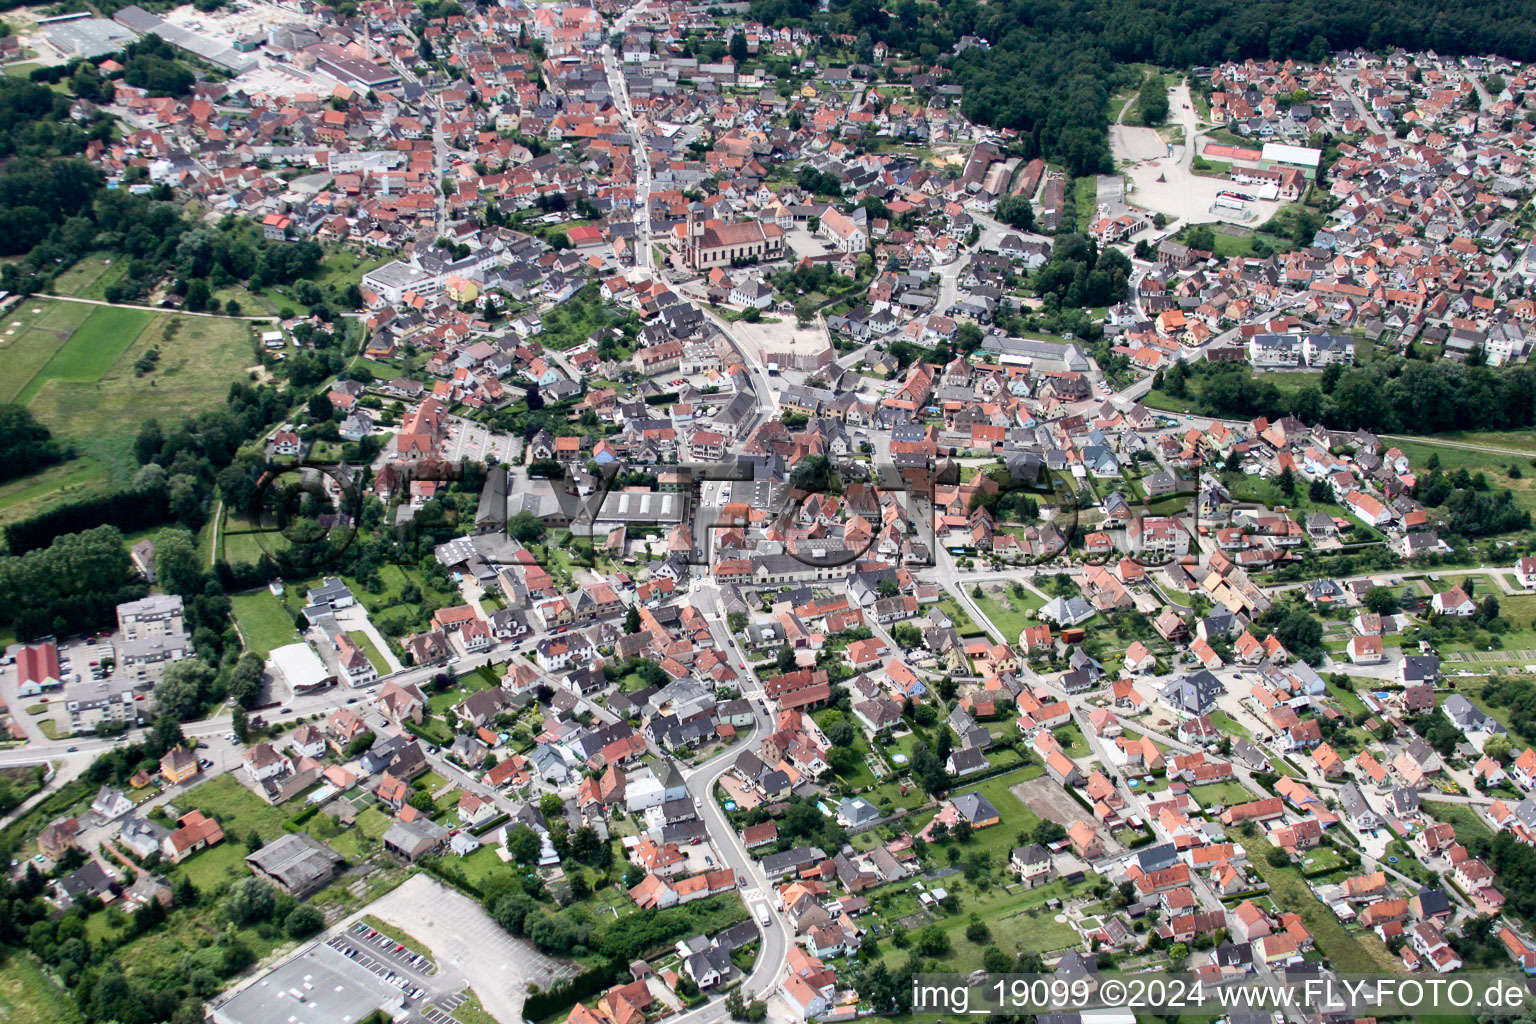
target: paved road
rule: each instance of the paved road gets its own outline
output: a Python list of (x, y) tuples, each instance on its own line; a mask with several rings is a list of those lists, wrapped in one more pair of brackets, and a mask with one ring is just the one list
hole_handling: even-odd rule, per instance
[(1400, 441), (1431, 446), (1507, 455), (1523, 459), (1536, 457), (1536, 450), (1530, 449), (1524, 450), (1507, 448), (1478, 443), (1470, 443), (1438, 438), (1403, 435), (1381, 434), (1380, 439), (1390, 441)]
[[(1357, 113), (1375, 135), (1389, 135), (1370, 111), (1359, 88), (1358, 74), (1340, 74), (1339, 80)], [(1389, 146), (1396, 143), (1389, 142)]]
[[(626, 129), (631, 138), (635, 173), (635, 210), (634, 267), (645, 270), (653, 269), (649, 200), (652, 172), (648, 145), (640, 121), (635, 114), (623, 72), (611, 45), (606, 42), (601, 49), (602, 60), (613, 100), (624, 120)], [(616, 20), (613, 27), (616, 32), (623, 32), (644, 4), (636, 4), (623, 12)]]
[[(743, 987), (749, 995), (765, 999), (778, 983), (793, 932), (789, 920), (777, 909), (774, 891), (714, 797), (715, 784), (743, 750), (752, 750), (758, 738), (773, 730), (774, 720), (767, 710), (764, 688), (748, 667), (746, 659), (734, 636), (723, 626), (719, 608), (719, 588), (703, 582), (691, 590), (691, 601), (707, 616), (718, 648), (726, 650), (741, 679), (743, 696), (752, 702), (755, 718), (750, 732), (722, 753), (684, 773), (689, 791), (700, 807), (712, 843), (722, 860), (750, 882), (739, 892), (751, 913), (758, 903), (769, 907), (771, 924), (765, 929), (758, 923), (763, 936), (757, 960)], [(714, 1001), (681, 1017), (673, 1024), (695, 1024), (720, 1017)]]
[[(36, 296), (40, 298), (98, 306), (132, 309), (161, 313), (172, 312), (187, 316), (242, 320), (252, 322), (268, 323), (277, 321), (278, 317), (271, 315), (257, 315), (245, 314), (234, 316), (221, 313), (198, 312), (127, 303), (118, 303), (47, 293)], [(23, 299), (17, 306), (24, 305), (27, 300)]]

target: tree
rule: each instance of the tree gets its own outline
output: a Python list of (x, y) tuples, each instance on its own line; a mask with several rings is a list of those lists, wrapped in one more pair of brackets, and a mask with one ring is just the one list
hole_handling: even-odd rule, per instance
[(251, 877), (234, 884), (226, 898), (224, 906), (227, 916), (238, 925), (253, 924), (270, 919), (276, 907), (276, 892), (271, 884), (262, 879)]
[(780, 674), (788, 673), (794, 670), (796, 666), (796, 657), (794, 649), (789, 644), (785, 644), (779, 649), (776, 659), (776, 666)]
[(795, 304), (794, 309), (797, 325), (803, 327), (810, 323), (815, 318), (818, 305), (810, 295), (798, 300)]
[(1031, 200), (1024, 196), (1008, 195), (998, 202), (995, 213), (996, 219), (1014, 228), (1024, 231), (1033, 232), (1036, 228), (1035, 216)]
[(1137, 107), (1143, 126), (1154, 127), (1166, 120), (1169, 111), (1168, 92), (1169, 87), (1165, 76), (1159, 73), (1153, 73), (1144, 80), (1138, 95)]
[(625, 633), (631, 635), (639, 632), (641, 628), (641, 616), (637, 605), (632, 605), (627, 611), (624, 624), (624, 629)]
[(375, 741), (375, 735), (370, 731), (365, 731), (352, 739), (348, 744), (345, 751), (346, 758), (350, 760), (358, 757), (369, 749)]
[(729, 51), (731, 58), (738, 68), (748, 60), (748, 44), (744, 32), (738, 31), (732, 35), (729, 45)]
[(528, 865), (538, 862), (541, 845), (540, 836), (525, 824), (520, 824), (507, 835), (506, 844), (509, 854), (520, 864)]
[(200, 717), (205, 707), (215, 680), (215, 670), (204, 661), (184, 658), (165, 667), (161, 682), (155, 691), (156, 706), (161, 716), (177, 724)]
[(231, 673), (228, 688), (228, 695), (241, 709), (248, 709), (254, 706), (259, 699), (264, 667), (262, 658), (254, 652), (248, 651), (242, 654)]
[(1184, 241), (1189, 248), (1206, 252), (1213, 252), (1216, 246), (1214, 229), (1208, 224), (1192, 225), (1184, 231)]
[(1400, 605), (1396, 592), (1387, 587), (1373, 586), (1366, 593), (1363, 600), (1365, 607), (1371, 612), (1382, 616), (1395, 614), (1399, 609)]
[(199, 312), (208, 308), (211, 296), (211, 291), (207, 280), (203, 278), (196, 278), (189, 282), (184, 300), (184, 306), (188, 311)]
[(1066, 829), (1055, 821), (1043, 820), (1036, 825), (1031, 834), (1032, 840), (1036, 843), (1047, 846), (1066, 838)]
[(236, 739), (243, 744), (248, 742), (250, 737), (249, 716), (244, 707), (237, 704), (232, 712), (231, 727)]
[(1315, 479), (1309, 484), (1308, 493), (1309, 500), (1315, 503), (1324, 504), (1332, 502), (1334, 495), (1331, 487), (1325, 479)]
[(318, 932), (325, 924), (323, 912), (308, 904), (301, 904), (289, 913), (283, 924), (284, 931), (290, 938), (301, 939)]
[(1296, 489), (1296, 478), (1290, 467), (1286, 466), (1275, 479), (1277, 487), (1286, 497), (1293, 497)]
[(1483, 598), (1474, 617), (1475, 621), (1486, 628), (1499, 618), (1500, 606), (1497, 597), (1492, 593)]
[(26, 475), (70, 457), (70, 449), (53, 440), (51, 433), (46, 427), (36, 421), (25, 407), (15, 404), (0, 406), (0, 481)]
[(169, 592), (189, 598), (203, 590), (203, 577), (192, 534), (187, 530), (178, 528), (160, 530), (154, 538), (154, 561), (157, 580)]
[(969, 842), (972, 838), (973, 834), (973, 830), (969, 821), (962, 818), (955, 823), (951, 830), (951, 835), (957, 842), (964, 843)]
[(1513, 749), (1513, 743), (1507, 734), (1496, 734), (1485, 741), (1482, 751), (1486, 756), (1497, 761), (1502, 761), (1508, 757)]
[(948, 955), (951, 949), (951, 944), (947, 933), (939, 924), (931, 924), (923, 929), (919, 934), (916, 946), (918, 952), (927, 957), (940, 958)]

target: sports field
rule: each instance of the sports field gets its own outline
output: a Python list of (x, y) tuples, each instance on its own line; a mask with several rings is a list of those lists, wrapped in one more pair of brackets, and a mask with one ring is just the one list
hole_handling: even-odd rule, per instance
[[(22, 403), (59, 438), (76, 446), (76, 460), (0, 486), (0, 523), (35, 514), (64, 498), (77, 498), (119, 486), (138, 469), (131, 456), (131, 443), (142, 420), (153, 416), (169, 423), (189, 413), (221, 406), (232, 382), (242, 378), (256, 360), (251, 342), (251, 327), (245, 321), (35, 298), (25, 299), (0, 319), (0, 402)], [(138, 373), (135, 365), (148, 353), (157, 354), (152, 367)]]

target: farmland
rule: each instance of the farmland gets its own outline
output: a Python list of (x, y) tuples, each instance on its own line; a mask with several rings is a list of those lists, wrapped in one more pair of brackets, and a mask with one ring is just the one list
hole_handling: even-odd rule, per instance
[(138, 424), (150, 416), (170, 420), (222, 404), (229, 388), (254, 361), (249, 325), (243, 321), (216, 317), (194, 317), (134, 308), (103, 306), (33, 297), (16, 304), (0, 321), (0, 401), (23, 404), (60, 439), (73, 445), (78, 458), (0, 486), (0, 522), (36, 515), (60, 501), (116, 490), (137, 469), (129, 448)]

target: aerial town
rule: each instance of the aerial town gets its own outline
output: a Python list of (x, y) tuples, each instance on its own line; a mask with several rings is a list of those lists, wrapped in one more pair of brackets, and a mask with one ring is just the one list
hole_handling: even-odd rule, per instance
[(768, 18), (758, 4), (231, 1), (5, 13), (3, 115), (51, 103), (61, 140), (24, 139), (0, 167), (0, 200), (24, 206), (31, 159), (95, 174), (90, 210), (14, 218), (0, 306), (8, 469), (1, 483), (0, 838), (10, 859), (0, 918), (0, 1019), (62, 1022), (688, 1024), (911, 1018), (914, 974), (1188, 972), (1217, 983), (1287, 971), (1434, 976), (1464, 969), (1536, 972), (1536, 744), (1536, 259), (1536, 81), (1520, 60), (1388, 48), (1223, 62), (1130, 80), (1110, 96), (1109, 170), (1081, 175), (1019, 130), (973, 121), (962, 73), (998, 42), (967, 34), (942, 53)]

